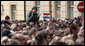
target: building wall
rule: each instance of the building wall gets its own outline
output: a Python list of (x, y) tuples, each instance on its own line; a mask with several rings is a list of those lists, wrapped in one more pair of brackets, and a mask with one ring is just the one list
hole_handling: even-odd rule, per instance
[[(16, 20), (24, 20), (24, 1), (1, 1), (1, 5), (3, 5), (4, 13), (5, 14), (1, 15), (1, 20), (5, 20), (4, 19), (7, 14), (12, 20), (11, 11), (11, 5), (15, 4), (16, 6)], [(2, 11), (1, 10), (1, 12), (2, 12)]]
[(77, 6), (79, 3), (80, 2), (82, 1), (74, 1), (74, 11), (72, 12), (74, 12), (73, 16), (76, 17), (80, 15), (82, 14), (78, 11)]
[[(19, 20), (24, 20), (24, 1), (1, 1), (2, 6), (3, 4), (4, 9), (4, 13), (5, 14), (1, 15), (1, 19), (4, 19), (5, 16), (8, 15), (11, 17), (11, 10), (10, 5), (12, 4), (16, 4), (16, 11), (17, 9), (16, 14), (16, 19)], [(61, 1), (61, 8), (60, 9), (61, 19), (70, 18), (69, 16), (69, 12), (68, 1)], [(49, 5), (49, 1), (40, 1), (40, 11), (41, 17), (40, 15), (40, 20), (43, 20), (43, 13), (49, 13), (50, 10), (49, 7), (50, 9)], [(34, 5), (35, 7), (35, 1), (26, 1), (26, 12), (25, 10), (26, 14), (26, 19), (27, 17), (27, 16), (29, 12), (32, 8)], [(73, 15), (73, 17), (77, 17), (78, 16), (82, 14), (77, 10), (77, 6), (80, 1), (74, 1)], [(57, 15), (56, 8), (57, 10), (56, 5), (56, 1), (52, 1), (52, 17), (56, 18), (57, 20)], [(2, 12), (2, 11), (1, 10), (1, 12)]]
[(60, 8), (61, 19), (65, 19), (67, 15), (66, 13), (67, 11), (66, 12), (67, 8), (66, 10), (66, 3), (67, 5), (66, 1), (61, 1), (61, 10)]

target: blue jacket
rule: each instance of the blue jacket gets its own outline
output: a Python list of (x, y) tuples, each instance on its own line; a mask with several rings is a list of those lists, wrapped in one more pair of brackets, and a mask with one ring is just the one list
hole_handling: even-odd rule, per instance
[(77, 21), (78, 24), (80, 22), (80, 18), (78, 16)]

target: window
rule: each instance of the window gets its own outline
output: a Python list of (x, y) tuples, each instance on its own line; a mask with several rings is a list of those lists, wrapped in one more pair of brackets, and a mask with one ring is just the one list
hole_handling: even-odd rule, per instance
[(60, 10), (60, 1), (57, 1), (57, 10)]
[(38, 11), (37, 12), (39, 15), (40, 11), (40, 1), (36, 1), (36, 6)]
[(11, 5), (11, 10), (12, 20), (15, 20), (16, 18), (16, 5)]
[(73, 17), (73, 10), (74, 2), (73, 1), (69, 1), (69, 15), (72, 20)]
[[(61, 2), (59, 1), (56, 2), (57, 6), (57, 11), (60, 11), (60, 8)], [(58, 18), (60, 18), (60, 15), (57, 15)]]

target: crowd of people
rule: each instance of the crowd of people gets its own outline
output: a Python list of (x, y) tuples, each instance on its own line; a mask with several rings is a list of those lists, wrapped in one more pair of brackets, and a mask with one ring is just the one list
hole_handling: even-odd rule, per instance
[(82, 17), (79, 16), (73, 19), (67, 19), (63, 20), (59, 19), (53, 19), (49, 21), (45, 20), (42, 21), (41, 19), (38, 23), (31, 22), (28, 24), (25, 22), (16, 20), (14, 21), (10, 21), (10, 19), (7, 15), (4, 21), (1, 21), (1, 45), (84, 45), (84, 19), (83, 21)]

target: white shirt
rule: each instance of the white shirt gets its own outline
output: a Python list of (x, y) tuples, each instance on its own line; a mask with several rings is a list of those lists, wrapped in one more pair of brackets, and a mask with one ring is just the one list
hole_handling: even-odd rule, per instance
[(15, 34), (15, 32), (11, 30), (10, 32), (13, 34)]
[(16, 24), (12, 24), (11, 27), (13, 30), (16, 26)]

